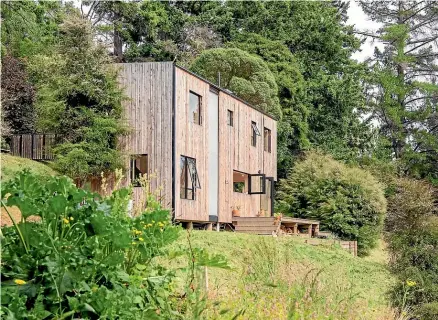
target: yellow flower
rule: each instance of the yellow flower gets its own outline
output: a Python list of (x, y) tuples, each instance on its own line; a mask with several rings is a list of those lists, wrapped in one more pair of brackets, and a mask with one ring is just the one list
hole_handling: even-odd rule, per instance
[(140, 236), (138, 240), (142, 242), (145, 240), (141, 237)]
[(132, 245), (136, 245), (136, 242), (132, 242)]
[(152, 224), (147, 224), (147, 227), (152, 227)]
[(138, 234), (142, 234), (142, 232), (138, 230), (136, 230), (135, 234), (140, 235)]
[(406, 283), (408, 287), (412, 287), (416, 285), (416, 282), (408, 279), (406, 282)]
[(165, 225), (161, 222), (158, 223), (159, 227), (163, 227)]
[(70, 221), (73, 221), (75, 219), (72, 217), (70, 217)]
[(66, 224), (69, 224), (69, 220), (65, 218), (63, 218), (63, 222)]
[(26, 281), (20, 279), (16, 279), (14, 280), (15, 284), (19, 285), (23, 285), (26, 284)]
[(93, 286), (92, 289), (93, 292), (95, 292), (99, 289), (98, 288), (97, 286)]

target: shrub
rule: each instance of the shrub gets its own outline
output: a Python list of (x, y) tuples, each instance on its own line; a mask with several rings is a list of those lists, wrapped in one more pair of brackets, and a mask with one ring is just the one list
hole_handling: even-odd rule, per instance
[[(6, 207), (17, 206), (22, 214), (22, 221), (2, 229), (2, 265), (1, 276), (2, 282), (1, 301), (2, 307), (0, 315), (13, 319), (77, 318), (86, 319), (166, 319), (174, 317), (176, 311), (172, 309), (169, 297), (173, 273), (151, 262), (153, 258), (163, 254), (165, 246), (178, 238), (178, 229), (169, 224), (169, 211), (161, 209), (150, 210), (131, 220), (127, 215), (127, 202), (130, 197), (130, 189), (119, 189), (110, 196), (103, 198), (96, 194), (79, 189), (67, 177), (53, 177), (42, 179), (28, 172), (24, 172), (2, 186), (2, 194), (7, 196), (1, 203)], [(31, 215), (40, 216), (40, 223), (34, 223), (24, 220)]]
[(390, 254), (390, 268), (399, 280), (392, 292), (392, 299), (395, 305), (402, 308), (406, 306), (413, 307), (421, 315), (421, 319), (437, 319), (438, 312), (433, 318), (425, 315), (431, 314), (432, 310), (438, 310), (432, 303), (438, 301), (438, 218), (434, 214), (434, 196), (432, 187), (426, 183), (419, 181), (407, 179), (398, 179), (396, 185), (396, 189), (393, 195), (388, 198), (388, 215), (385, 223), (387, 232), (386, 237)]
[(278, 201), (278, 209), (289, 215), (305, 218), (313, 218), (321, 221), (321, 227), (329, 230), (342, 239), (358, 241), (358, 254), (365, 254), (374, 247), (381, 231), (384, 215), (386, 211), (386, 201), (382, 187), (371, 174), (361, 169), (348, 167), (328, 156), (315, 152), (307, 152), (303, 161), (298, 162), (289, 173), (288, 177), (280, 182), (279, 190), (277, 195)]

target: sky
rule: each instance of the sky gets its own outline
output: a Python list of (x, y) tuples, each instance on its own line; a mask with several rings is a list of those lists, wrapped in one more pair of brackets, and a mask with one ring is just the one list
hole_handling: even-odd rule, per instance
[[(347, 24), (354, 25), (356, 29), (363, 30), (377, 30), (380, 24), (376, 22), (371, 21), (367, 16), (362, 10), (359, 4), (354, 1), (355, 0), (350, 0), (350, 5), (347, 13), (348, 17)], [(368, 39), (361, 47), (361, 51), (353, 54), (353, 58), (359, 61), (363, 61), (367, 58), (372, 56), (374, 51), (375, 45), (383, 49), (383, 44), (376, 41), (374, 43)]]

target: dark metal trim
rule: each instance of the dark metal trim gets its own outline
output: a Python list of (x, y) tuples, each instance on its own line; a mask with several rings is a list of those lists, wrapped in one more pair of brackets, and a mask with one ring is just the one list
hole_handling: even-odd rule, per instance
[(218, 222), (218, 216), (214, 215), (209, 215), (209, 222)]
[[(266, 192), (266, 175), (264, 174), (249, 174), (248, 177), (248, 194), (265, 194)], [(251, 180), (252, 182), (252, 177), (262, 177), (263, 179), (261, 191), (257, 192), (252, 192), (252, 187)]]
[(232, 97), (248, 106), (257, 111), (274, 120), (274, 121), (278, 121), (277, 119), (253, 106), (247, 102), (223, 88), (222, 88), (208, 80), (185, 68), (179, 65), (175, 64), (175, 68), (176, 67), (190, 74), (207, 83), (212, 87), (213, 87), (219, 91), (224, 93)]
[(275, 182), (273, 177), (266, 177), (266, 180), (269, 180), (271, 183), (271, 190), (270, 194), (271, 198), (271, 216), (274, 216), (274, 205), (275, 187)]

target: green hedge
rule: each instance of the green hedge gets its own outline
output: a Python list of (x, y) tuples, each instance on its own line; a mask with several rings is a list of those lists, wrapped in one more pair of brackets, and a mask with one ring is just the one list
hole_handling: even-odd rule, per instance
[(318, 219), (321, 223), (321, 227), (332, 232), (342, 239), (349, 240), (358, 240), (358, 254), (365, 254), (374, 247), (382, 229), (383, 219), (386, 209), (386, 201), (382, 185), (369, 173), (361, 169), (349, 167), (335, 160), (329, 156), (314, 152), (308, 152), (302, 160), (298, 162), (289, 173), (287, 178), (280, 182), (277, 196), (278, 210), (288, 215), (299, 217)]

